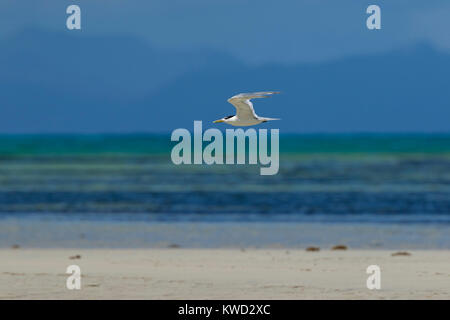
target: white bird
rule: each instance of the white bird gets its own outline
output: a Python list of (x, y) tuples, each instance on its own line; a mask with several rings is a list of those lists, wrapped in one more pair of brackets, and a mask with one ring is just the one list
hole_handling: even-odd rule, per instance
[(250, 126), (258, 124), (272, 120), (281, 120), (274, 118), (260, 117), (255, 113), (252, 102), (249, 100), (256, 98), (266, 98), (273, 94), (277, 94), (280, 92), (257, 92), (253, 93), (243, 93), (236, 95), (226, 100), (230, 103), (235, 107), (237, 112), (236, 115), (231, 115), (215, 121), (212, 123), (218, 123), (223, 122), (235, 126)]

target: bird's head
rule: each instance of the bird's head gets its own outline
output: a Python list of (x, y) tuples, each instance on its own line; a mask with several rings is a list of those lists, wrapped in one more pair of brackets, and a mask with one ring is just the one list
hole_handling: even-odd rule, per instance
[(213, 123), (227, 122), (225, 121), (229, 120), (228, 121), (232, 118), (235, 116), (234, 115), (229, 115), (231, 116), (224, 117), (224, 118), (213, 121)]

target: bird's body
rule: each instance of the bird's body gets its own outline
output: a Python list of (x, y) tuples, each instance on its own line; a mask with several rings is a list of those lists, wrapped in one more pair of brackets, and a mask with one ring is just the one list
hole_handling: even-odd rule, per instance
[(236, 115), (225, 117), (221, 119), (214, 121), (214, 123), (223, 122), (235, 126), (250, 126), (255, 125), (272, 120), (280, 120), (273, 118), (261, 117), (256, 114), (254, 110), (252, 102), (249, 100), (256, 98), (265, 98), (273, 94), (276, 94), (280, 92), (257, 92), (253, 93), (242, 93), (234, 96), (226, 100), (233, 105), (236, 109)]
[(225, 117), (223, 120), (224, 123), (235, 126), (250, 126), (259, 124), (265, 121), (259, 119), (253, 118), (255, 119), (240, 119), (238, 116), (234, 115), (233, 116)]

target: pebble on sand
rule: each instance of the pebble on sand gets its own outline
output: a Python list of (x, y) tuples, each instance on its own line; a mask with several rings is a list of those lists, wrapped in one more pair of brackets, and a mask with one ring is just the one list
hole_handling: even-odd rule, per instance
[(320, 249), (319, 247), (308, 247), (307, 246), (306, 251), (312, 252), (316, 252), (321, 250)]
[(348, 248), (347, 246), (343, 245), (338, 245), (334, 246), (330, 249), (333, 250), (347, 250)]
[(68, 258), (72, 260), (77, 259), (81, 259), (81, 255), (73, 255), (75, 256), (71, 256)]
[(411, 253), (404, 251), (401, 251), (393, 253), (392, 252), (391, 256), (411, 256)]

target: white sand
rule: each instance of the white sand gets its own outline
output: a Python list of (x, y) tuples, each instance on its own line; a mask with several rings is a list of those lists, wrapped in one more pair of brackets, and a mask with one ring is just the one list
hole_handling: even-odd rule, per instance
[[(0, 299), (7, 299), (450, 299), (450, 251), (410, 251), (412, 256), (391, 257), (392, 251), (360, 250), (307, 252), (302, 250), (264, 249), (257, 250), (221, 249), (111, 249), (0, 249)], [(80, 265), (82, 273), (82, 290), (66, 290), (66, 267), (72, 264)], [(381, 290), (367, 290), (366, 285), (366, 267), (373, 264), (379, 265), (381, 269)], [(70, 260), (68, 256), (81, 255), (81, 259)]]

